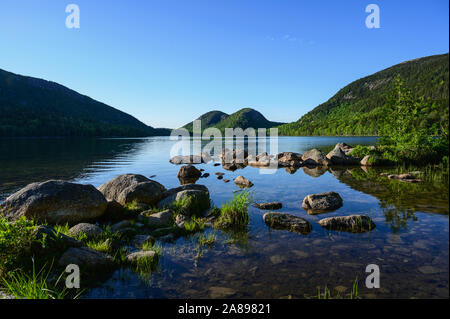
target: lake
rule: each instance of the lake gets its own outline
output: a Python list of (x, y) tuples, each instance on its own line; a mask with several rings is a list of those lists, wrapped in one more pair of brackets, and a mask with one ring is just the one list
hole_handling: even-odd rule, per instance
[[(180, 238), (174, 243), (161, 243), (163, 250), (157, 270), (144, 276), (125, 268), (115, 271), (110, 279), (88, 291), (82, 298), (208, 298), (215, 297), (238, 298), (317, 298), (318, 287), (330, 289), (332, 296), (348, 294), (356, 280), (361, 298), (449, 298), (449, 218), (448, 183), (438, 181), (409, 184), (379, 176), (381, 172), (399, 171), (394, 168), (372, 168), (348, 167), (324, 169), (278, 169), (271, 174), (261, 174), (260, 169), (248, 166), (232, 172), (209, 163), (195, 165), (211, 175), (196, 182), (207, 186), (214, 204), (219, 207), (239, 189), (233, 182), (227, 183), (217, 179), (214, 173), (223, 171), (225, 179), (233, 179), (241, 174), (255, 184), (251, 189), (254, 200), (259, 202), (278, 201), (283, 203), (282, 211), (302, 217), (312, 223), (312, 231), (306, 235), (268, 228), (262, 220), (263, 211), (253, 207), (249, 208), (250, 223), (246, 232), (233, 233), (207, 228), (206, 233), (215, 232), (219, 241), (212, 247), (199, 247), (198, 234)], [(97, 187), (116, 176), (125, 173), (142, 174), (159, 182), (167, 188), (179, 186), (180, 182), (176, 176), (180, 166), (169, 163), (171, 149), (176, 142), (166, 137), (129, 139), (0, 139), (0, 200), (29, 183), (51, 179), (62, 179), (91, 184)], [(279, 137), (278, 152), (287, 151), (303, 153), (313, 147), (327, 152), (337, 143), (373, 145), (377, 141), (375, 137)], [(377, 226), (371, 232), (361, 234), (327, 231), (316, 223), (324, 217), (368, 214)], [(335, 211), (318, 215), (309, 215), (300, 206), (305, 195), (334, 191), (342, 195), (344, 206)], [(377, 264), (380, 270), (380, 289), (370, 289), (365, 287), (366, 267), (370, 264)]]

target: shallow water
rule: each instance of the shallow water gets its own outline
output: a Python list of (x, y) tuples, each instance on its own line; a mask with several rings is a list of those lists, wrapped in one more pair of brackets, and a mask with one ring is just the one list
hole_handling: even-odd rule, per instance
[[(449, 298), (449, 254), (448, 185), (436, 183), (409, 184), (378, 177), (381, 170), (354, 168), (337, 168), (326, 170), (301, 168), (295, 172), (279, 169), (273, 174), (262, 174), (258, 168), (248, 167), (232, 172), (211, 164), (198, 164), (211, 176), (200, 179), (197, 183), (207, 185), (212, 199), (217, 206), (230, 199), (238, 188), (233, 182), (225, 183), (215, 177), (214, 172), (225, 172), (224, 180), (242, 175), (253, 182), (252, 192), (256, 201), (282, 201), (282, 211), (300, 216), (311, 222), (313, 229), (307, 236), (285, 231), (269, 229), (262, 220), (263, 211), (249, 207), (250, 221), (247, 232), (238, 234), (215, 231), (220, 240), (212, 247), (199, 248), (196, 235), (186, 238), (180, 238), (173, 244), (164, 244), (157, 272), (145, 276), (137, 274), (128, 269), (117, 270), (109, 280), (99, 287), (89, 290), (85, 298), (201, 298), (218, 297), (241, 298), (307, 298), (317, 296), (317, 288), (327, 286), (333, 295), (349, 293), (353, 283), (357, 277), (359, 295), (364, 298)], [(176, 177), (179, 167), (168, 162), (171, 148), (175, 142), (163, 137), (139, 139), (90, 139), (86, 140), (40, 139), (0, 140), (0, 199), (31, 182), (55, 178), (68, 179), (97, 186), (122, 173), (136, 173), (151, 177), (169, 188), (179, 186), (180, 182)], [(304, 152), (314, 147), (327, 151), (340, 141), (350, 144), (374, 144), (377, 139), (364, 137), (280, 137), (278, 151)], [(317, 223), (320, 218), (361, 213), (370, 215), (377, 227), (369, 233), (355, 234), (323, 230)], [(318, 215), (308, 215), (300, 206), (306, 194), (337, 191), (343, 199), (344, 206), (336, 211)], [(381, 277), (379, 290), (365, 288), (366, 268), (367, 264), (376, 264), (380, 267)]]

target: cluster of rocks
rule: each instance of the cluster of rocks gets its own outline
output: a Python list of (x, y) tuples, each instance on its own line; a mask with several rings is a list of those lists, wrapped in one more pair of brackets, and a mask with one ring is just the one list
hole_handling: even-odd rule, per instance
[[(338, 216), (326, 218), (319, 220), (318, 224), (327, 230), (342, 231), (354, 233), (361, 233), (370, 231), (376, 227), (373, 221), (367, 215), (352, 215), (350, 216)], [(302, 234), (308, 234), (312, 229), (311, 224), (303, 218), (291, 214), (278, 212), (268, 212), (263, 215), (264, 222), (270, 227), (276, 229), (281, 229), (296, 232)], [(342, 198), (335, 192), (324, 193), (307, 195), (302, 202), (302, 206), (309, 214), (313, 215), (334, 210), (342, 206)], [(274, 210), (282, 208), (282, 204), (278, 202), (272, 202), (270, 203), (261, 203), (253, 204), (256, 208)]]
[[(125, 259), (134, 264), (140, 257), (151, 258), (156, 258), (156, 252), (145, 251), (139, 250), (144, 242), (154, 241), (154, 237), (159, 237), (158, 232), (163, 233), (162, 228), (173, 224), (174, 214), (172, 209), (175, 202), (181, 202), (180, 215), (184, 215), (184, 221), (190, 221), (191, 214), (207, 211), (210, 207), (210, 198), (208, 189), (204, 185), (189, 184), (167, 190), (163, 185), (142, 175), (132, 174), (123, 174), (105, 183), (97, 189), (91, 185), (85, 185), (56, 180), (30, 184), (7, 198), (1, 205), (1, 213), (9, 220), (13, 222), (23, 216), (40, 224), (35, 230), (35, 238), (41, 240), (44, 236), (57, 246), (48, 245), (47, 249), (63, 250), (57, 265), (63, 267), (72, 264), (78, 264), (82, 268), (91, 270), (106, 269), (114, 265), (113, 258), (106, 254), (84, 246), (83, 242), (74, 239), (82, 237), (87, 240), (98, 238), (103, 235), (104, 231), (98, 224), (110, 225), (109, 229), (121, 238), (126, 238), (123, 244), (131, 242), (133, 245), (125, 247), (128, 253)], [(72, 226), (68, 232), (68, 236), (56, 232), (50, 225), (63, 225), (67, 223)], [(134, 210), (131, 214), (129, 209), (125, 209), (128, 204), (132, 204)], [(190, 169), (185, 170), (188, 174)]]
[[(279, 167), (289, 168), (310, 167), (319, 167), (340, 166), (355, 165), (368, 166), (372, 165), (369, 154), (362, 158), (352, 156), (353, 147), (345, 143), (339, 143), (327, 154), (326, 154), (317, 149), (312, 149), (303, 154), (292, 152), (284, 152), (274, 155), (269, 155), (266, 151), (255, 156), (250, 154), (245, 150), (239, 149), (230, 150), (226, 148), (221, 151), (220, 157), (224, 169), (234, 171), (240, 168), (246, 167), (247, 165), (257, 167), (267, 167), (274, 163)], [(170, 162), (175, 164), (206, 163), (212, 159), (209, 154), (202, 153), (201, 155), (181, 156), (176, 156), (170, 159)]]

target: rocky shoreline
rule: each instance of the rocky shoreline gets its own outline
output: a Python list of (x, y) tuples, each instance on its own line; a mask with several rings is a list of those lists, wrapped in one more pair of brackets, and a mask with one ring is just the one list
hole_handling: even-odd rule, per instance
[[(141, 175), (133, 174), (126, 174), (118, 176), (97, 188), (91, 186), (56, 180), (30, 184), (7, 198), (1, 205), (2, 218), (6, 218), (12, 224), (22, 219), (31, 220), (37, 224), (34, 234), (35, 240), (51, 239), (50, 243), (43, 247), (35, 247), (34, 252), (44, 255), (50, 254), (56, 261), (58, 270), (63, 269), (70, 264), (78, 265), (93, 278), (97, 274), (107, 275), (114, 269), (123, 265), (138, 269), (143, 264), (149, 264), (149, 272), (158, 262), (158, 248), (154, 243), (161, 242), (173, 242), (179, 237), (191, 232), (201, 231), (206, 227), (214, 226), (216, 221), (220, 218), (221, 210), (211, 206), (210, 194), (207, 187), (194, 183), (200, 178), (209, 177), (190, 163), (195, 159), (203, 163), (210, 161), (210, 157), (203, 154), (201, 156), (177, 157), (170, 160), (173, 164), (188, 164), (181, 167), (177, 175), (182, 185), (168, 190), (158, 182)], [(291, 168), (362, 164), (360, 159), (350, 157), (351, 147), (341, 142), (327, 155), (315, 149), (303, 154), (284, 152), (274, 156), (263, 154), (253, 158), (244, 151), (235, 150), (222, 152), (222, 168), (231, 170), (248, 165), (260, 167), (277, 158), (278, 167)], [(258, 209), (269, 210), (262, 218), (269, 228), (291, 231), (305, 235), (314, 230), (310, 222), (293, 214), (269, 211), (281, 209), (283, 204), (279, 202), (265, 203), (252, 203)], [(328, 217), (320, 220), (316, 224), (328, 230), (355, 233), (367, 232), (374, 229), (375, 225), (369, 216), (362, 215)], [(334, 192), (307, 195), (302, 202), (302, 208), (310, 215), (333, 211), (340, 208), (343, 204), (342, 197)], [(246, 189), (252, 187), (253, 183), (241, 175), (233, 180), (239, 188)], [(67, 225), (66, 233), (60, 232), (61, 225)], [(216, 173), (218, 180), (223, 180), (223, 173)], [(238, 159), (244, 157), (244, 162), (240, 163)]]

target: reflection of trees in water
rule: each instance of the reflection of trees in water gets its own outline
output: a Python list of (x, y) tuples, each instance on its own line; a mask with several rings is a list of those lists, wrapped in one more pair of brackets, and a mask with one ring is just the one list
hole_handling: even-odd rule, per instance
[(119, 156), (123, 157), (138, 151), (144, 144), (148, 140), (142, 139), (75, 139), (53, 138), (43, 139), (0, 139), (0, 149), (3, 150), (0, 154), (0, 198), (2, 193), (9, 193), (32, 182), (41, 181), (51, 179), (72, 179), (78, 176), (88, 167), (94, 163), (111, 161)]
[(445, 214), (449, 214), (448, 203), (448, 184), (444, 183), (434, 183), (424, 182), (416, 184), (406, 183), (396, 180), (391, 180), (385, 177), (380, 176), (381, 172), (392, 172), (396, 169), (380, 168), (364, 168), (357, 167), (353, 168), (339, 169), (334, 168), (329, 170), (339, 181), (347, 185), (353, 189), (376, 197), (388, 223), (394, 232), (407, 228), (407, 221), (417, 221), (415, 214), (416, 211), (431, 213)]
[(380, 206), (386, 219), (386, 223), (390, 226), (394, 233), (396, 233), (403, 229), (406, 230), (407, 228), (407, 224), (408, 220), (416, 221), (418, 220), (415, 215), (415, 211), (411, 209), (404, 209), (397, 207), (394, 205), (387, 205), (382, 201), (380, 201)]

